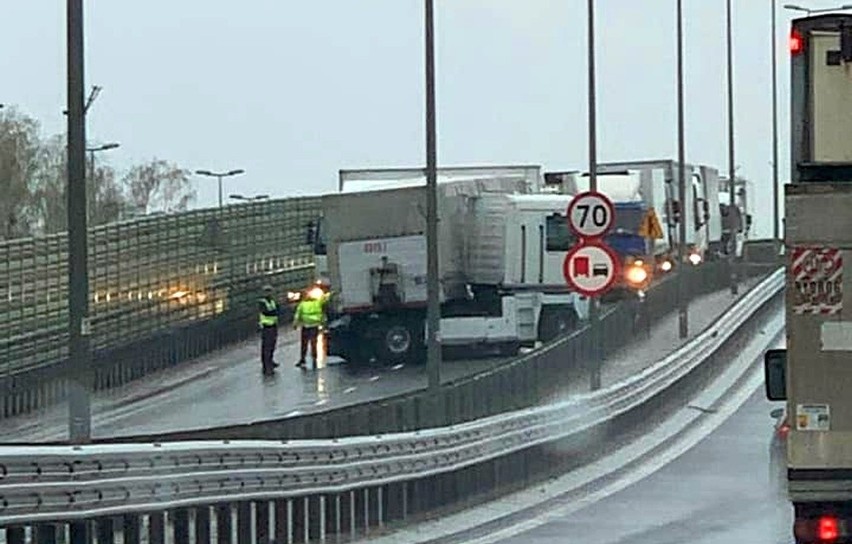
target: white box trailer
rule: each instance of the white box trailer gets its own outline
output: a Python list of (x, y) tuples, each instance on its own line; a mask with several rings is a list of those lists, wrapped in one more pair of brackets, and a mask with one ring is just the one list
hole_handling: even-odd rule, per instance
[[(464, 179), (447, 180), (439, 184), (439, 267), (442, 309), (441, 337), (443, 345), (476, 347), (489, 344), (513, 353), (521, 346), (552, 338), (586, 316), (587, 301), (570, 292), (562, 277), (562, 259), (573, 241), (568, 237), (564, 214), (571, 197), (566, 195), (536, 195), (529, 192), (538, 175), (482, 177), (469, 175)], [(328, 261), (328, 275), (336, 293), (335, 308), (338, 318), (330, 328), (329, 352), (355, 361), (378, 357), (390, 361), (409, 360), (423, 354), (426, 288), (425, 186), (416, 183), (404, 188), (348, 192), (323, 196), (323, 239)]]

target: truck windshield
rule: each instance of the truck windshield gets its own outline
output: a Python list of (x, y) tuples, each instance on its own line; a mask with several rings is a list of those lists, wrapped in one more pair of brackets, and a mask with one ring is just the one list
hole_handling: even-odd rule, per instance
[(561, 214), (554, 213), (546, 218), (546, 251), (569, 251), (577, 241), (568, 226), (566, 216)]
[(623, 234), (632, 234), (637, 233), (639, 228), (646, 213), (644, 207), (636, 205), (623, 205), (615, 204), (615, 220), (612, 232)]

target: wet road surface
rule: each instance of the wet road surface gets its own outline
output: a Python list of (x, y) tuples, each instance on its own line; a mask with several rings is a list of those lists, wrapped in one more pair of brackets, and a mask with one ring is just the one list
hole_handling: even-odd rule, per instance
[(690, 450), (652, 475), (607, 498), (528, 531), (500, 540), (488, 541), (503, 544), (563, 544), (567, 543), (602, 544), (724, 544), (738, 543), (761, 544), (792, 544), (792, 511), (783, 493), (783, 471), (773, 464), (772, 445), (773, 421), (768, 413), (778, 404), (766, 401), (760, 387), (734, 415)]
[[(112, 390), (96, 393), (93, 398), (93, 437), (102, 437), (154, 433), (237, 424), (279, 417), (288, 417), (376, 399), (426, 387), (425, 371), (421, 366), (355, 367), (334, 359), (320, 362), (319, 368), (303, 370), (295, 367), (299, 348), (296, 332), (282, 330), (275, 359), (281, 365), (275, 376), (262, 377), (258, 341), (250, 341)], [(606, 360), (602, 366), (603, 385), (617, 381), (645, 368), (681, 344), (677, 336), (677, 314), (673, 312), (654, 325), (647, 338), (640, 338)], [(0, 421), (0, 442), (34, 442), (66, 439), (67, 430), (67, 405), (63, 403), (31, 414)], [(716, 319), (736, 299), (725, 290), (699, 298), (691, 304), (690, 327), (693, 335)], [(451, 381), (500, 364), (504, 359), (486, 358), (475, 360), (446, 360), (441, 372), (444, 381)], [(588, 390), (588, 377), (578, 372), (577, 378), (566, 393)]]

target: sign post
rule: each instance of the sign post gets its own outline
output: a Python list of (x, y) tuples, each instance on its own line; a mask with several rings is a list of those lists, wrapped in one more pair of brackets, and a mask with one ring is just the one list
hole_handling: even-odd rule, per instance
[(567, 254), (563, 263), (563, 274), (567, 283), (575, 292), (590, 298), (590, 323), (595, 344), (591, 376), (591, 390), (598, 390), (601, 385), (601, 364), (602, 354), (598, 347), (600, 336), (598, 332), (597, 297), (611, 289), (621, 273), (621, 263), (618, 255), (601, 240), (613, 226), (615, 217), (615, 210), (612, 203), (606, 195), (593, 191), (577, 194), (567, 209), (568, 226), (578, 239), (577, 243)]

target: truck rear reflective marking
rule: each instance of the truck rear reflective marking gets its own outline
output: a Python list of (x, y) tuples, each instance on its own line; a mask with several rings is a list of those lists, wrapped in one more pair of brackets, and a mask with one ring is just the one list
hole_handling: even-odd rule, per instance
[(842, 274), (843, 264), (841, 251), (837, 248), (796, 246), (792, 250), (792, 260), (791, 273), (793, 277), (793, 311), (797, 314), (818, 314), (829, 315), (839, 313), (842, 309)]

